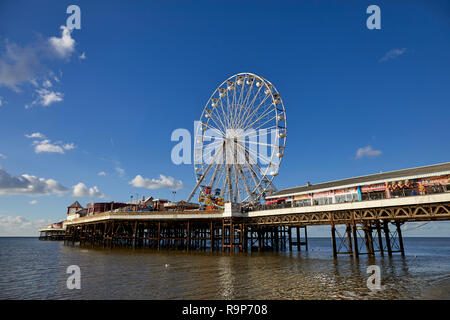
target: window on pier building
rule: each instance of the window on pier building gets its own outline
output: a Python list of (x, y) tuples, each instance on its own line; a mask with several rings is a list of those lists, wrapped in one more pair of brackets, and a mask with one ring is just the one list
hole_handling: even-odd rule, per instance
[(311, 206), (311, 199), (303, 199), (299, 200), (295, 200), (294, 206), (299, 207)]
[(336, 195), (335, 197), (336, 203), (341, 203), (358, 201), (358, 194), (356, 193), (347, 193), (349, 194), (344, 194)]
[(333, 198), (331, 197), (319, 197), (321, 198), (317, 198), (313, 199), (314, 203), (314, 205), (319, 205), (332, 204), (333, 202)]
[(386, 192), (384, 191), (375, 191), (371, 192), (363, 192), (361, 195), (361, 197), (363, 201), (368, 200), (375, 200), (386, 199)]

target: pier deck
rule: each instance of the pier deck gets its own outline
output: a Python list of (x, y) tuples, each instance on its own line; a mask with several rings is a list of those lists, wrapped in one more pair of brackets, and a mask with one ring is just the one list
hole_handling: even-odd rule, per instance
[[(295, 246), (299, 251), (303, 245), (307, 250), (307, 226), (328, 225), (331, 227), (333, 255), (346, 254), (357, 256), (364, 254), (374, 255), (377, 251), (380, 255), (398, 253), (404, 254), (401, 225), (408, 222), (421, 221), (435, 221), (450, 220), (450, 192), (444, 193), (397, 198), (315, 206), (274, 208), (244, 212), (237, 204), (226, 204), (224, 211), (174, 211), (124, 212), (105, 212), (72, 220), (65, 223), (66, 230), (65, 239), (66, 244), (74, 244), (109, 247), (148, 247), (157, 249), (166, 248), (189, 250), (219, 250), (223, 251), (272, 250), (291, 250)], [(341, 235), (338, 230), (339, 225), (345, 230)]]

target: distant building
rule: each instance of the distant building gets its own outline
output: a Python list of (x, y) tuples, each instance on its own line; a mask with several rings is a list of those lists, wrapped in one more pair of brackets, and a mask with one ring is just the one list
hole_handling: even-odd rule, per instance
[(160, 211), (164, 211), (164, 204), (168, 203), (169, 201), (165, 199), (153, 199), (153, 206), (156, 210)]
[(154, 198), (150, 196), (150, 197), (145, 198), (144, 196), (141, 202), (141, 206), (146, 207), (152, 207), (153, 209), (154, 204), (153, 199), (154, 201)]
[(75, 201), (74, 203), (67, 208), (67, 220), (70, 221), (81, 216), (83, 216), (83, 212), (84, 214), (86, 210), (84, 209), (78, 201)]
[(179, 202), (168, 202), (164, 204), (164, 209), (168, 211), (181, 211), (192, 210), (196, 210), (199, 208), (199, 204), (182, 201), (177, 201)]
[(164, 205), (169, 202), (168, 200), (164, 199), (154, 199), (152, 196), (145, 198), (144, 197), (140, 203), (140, 206), (143, 208), (148, 208), (154, 210), (161, 211), (165, 210)]
[(59, 229), (63, 227), (63, 221), (59, 222), (53, 223), (47, 226), (48, 229)]
[(125, 203), (115, 202), (101, 202), (97, 203), (88, 203), (87, 206), (87, 215), (92, 215), (97, 214), (102, 212), (111, 211), (128, 206), (129, 205)]

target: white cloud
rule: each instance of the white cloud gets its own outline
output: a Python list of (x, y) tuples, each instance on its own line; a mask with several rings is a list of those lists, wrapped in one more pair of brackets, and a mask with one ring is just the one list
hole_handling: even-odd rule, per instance
[(75, 147), (74, 143), (69, 143), (71, 144), (64, 144), (63, 147), (65, 150), (71, 150), (75, 148)]
[(45, 152), (50, 153), (57, 153), (64, 154), (64, 151), (62, 147), (58, 145), (54, 144), (52, 144), (50, 140), (46, 139), (46, 140), (39, 141), (35, 141), (35, 153), (37, 153), (37, 154)]
[(64, 30), (61, 38), (52, 37), (47, 41), (40, 37), (33, 43), (23, 47), (9, 41), (5, 41), (0, 47), (5, 49), (0, 54), (0, 86), (5, 86), (17, 92), (21, 91), (21, 86), (27, 84), (31, 84), (36, 88), (40, 87), (38, 82), (43, 82), (44, 87), (50, 83), (43, 80), (54, 77), (54, 73), (46, 66), (46, 62), (54, 60), (57, 58), (69, 56), (74, 49), (75, 44), (75, 40), (70, 37), (70, 31), (68, 37), (64, 34)]
[(24, 135), (28, 138), (35, 139), (41, 139), (45, 138), (45, 134), (44, 136), (43, 134), (39, 132), (36, 132), (28, 135), (26, 134)]
[(97, 186), (96, 186), (89, 188), (83, 183), (81, 183), (81, 182), (71, 188), (73, 189), (72, 196), (75, 197), (82, 197), (101, 198), (106, 198), (106, 195), (100, 192)]
[(402, 55), (406, 52), (407, 49), (406, 48), (403, 48), (399, 49), (393, 49), (389, 51), (378, 61), (383, 62), (393, 59), (394, 59)]
[(35, 205), (39, 202), (37, 200), (33, 200), (31, 201), (30, 202), (31, 205)]
[(33, 195), (37, 195), (60, 194), (68, 191), (68, 189), (56, 181), (52, 179), (38, 178), (38, 177), (26, 174), (22, 174), (21, 176), (15, 176), (11, 175), (7, 172), (4, 169), (0, 168), (0, 195), (26, 194)]
[(38, 86), (39, 88), (39, 85), (36, 79), (30, 79), (29, 81), (33, 86), (37, 88)]
[(0, 236), (38, 236), (38, 229), (46, 226), (52, 223), (52, 221), (47, 219), (29, 220), (21, 216), (6, 216), (0, 215)]
[(52, 86), (52, 85), (51, 81), (47, 80), (45, 80), (42, 85), (47, 88), (53, 87)]
[(43, 106), (48, 106), (54, 103), (63, 101), (63, 93), (54, 91), (51, 91), (43, 88), (41, 89), (36, 89), (36, 91), (38, 95), (38, 98), (31, 104), (40, 104)]
[(7, 157), (3, 154), (0, 153), (0, 159), (7, 159)]
[(177, 180), (172, 177), (167, 177), (161, 174), (158, 179), (152, 179), (144, 178), (140, 175), (138, 175), (132, 180), (128, 183), (136, 187), (140, 187), (149, 189), (153, 189), (168, 188), (174, 190), (178, 190), (185, 187), (181, 180)]
[(103, 171), (102, 171), (97, 174), (100, 176), (106, 176), (106, 173)]
[(380, 150), (374, 150), (371, 146), (367, 146), (365, 147), (359, 148), (356, 153), (356, 159), (359, 159), (363, 157), (374, 157), (378, 156), (382, 154), (382, 151)]
[(0, 95), (0, 108), (3, 104), (3, 100), (1, 99), (3, 99)]
[(49, 89), (53, 87), (53, 83), (58, 83), (63, 72), (59, 71), (58, 78), (50, 68), (55, 67), (55, 60), (61, 63), (61, 58), (65, 59), (69, 59), (75, 50), (76, 42), (71, 36), (71, 32), (66, 26), (61, 26), (61, 36), (45, 38), (39, 35), (34, 42), (24, 46), (20, 46), (7, 40), (0, 44), (1, 51), (0, 52), (0, 87), (4, 86), (18, 93), (25, 89), (31, 85), (37, 93), (38, 97), (34, 102), (25, 105), (26, 110), (36, 104), (47, 106), (57, 102), (63, 101), (63, 93)]
[(39, 138), (44, 140), (35, 140), (32, 145), (34, 145), (35, 151), (37, 154), (46, 152), (47, 153), (56, 153), (65, 154), (65, 150), (71, 150), (75, 148), (76, 147), (74, 143), (68, 143), (64, 144), (60, 141), (54, 143), (50, 141), (52, 140), (42, 138), (46, 138), (45, 137), (44, 135), (38, 132), (30, 135), (25, 135), (26, 137), (31, 138), (39, 139)]
[(64, 58), (70, 57), (75, 48), (75, 41), (71, 36), (71, 30), (69, 29), (65, 26), (61, 26), (62, 31), (61, 38), (55, 37), (50, 37), (49, 41), (52, 47), (56, 52), (59, 57)]
[(20, 92), (19, 85), (29, 81), (35, 77), (38, 74), (42, 72), (42, 68), (40, 60), (40, 50), (38, 46), (32, 45), (34, 46), (21, 47), (12, 43), (6, 42), (4, 54), (0, 58), (0, 86), (5, 86), (17, 92)]
[(115, 169), (119, 176), (122, 177), (125, 175), (125, 170), (119, 167), (116, 167)]
[(83, 60), (86, 59), (86, 56), (84, 51), (79, 57), (79, 59)]

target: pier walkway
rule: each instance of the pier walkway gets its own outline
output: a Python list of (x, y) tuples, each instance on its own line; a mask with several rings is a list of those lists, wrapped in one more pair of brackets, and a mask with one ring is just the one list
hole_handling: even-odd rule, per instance
[(342, 254), (357, 256), (364, 254), (372, 255), (376, 253), (391, 255), (396, 252), (405, 254), (400, 226), (406, 222), (450, 220), (450, 191), (442, 193), (376, 200), (310, 206), (306, 207), (285, 207), (266, 210), (245, 211), (237, 204), (226, 204), (224, 211), (176, 211), (126, 212), (109, 212), (78, 218), (65, 223), (66, 232), (65, 239), (66, 244), (74, 244), (109, 247), (133, 247), (168, 248), (188, 250), (228, 250), (232, 251), (263, 250), (292, 250), (293, 246), (299, 251), (303, 245), (307, 249), (307, 228), (316, 225), (329, 225), (331, 230), (333, 252), (335, 256)]

